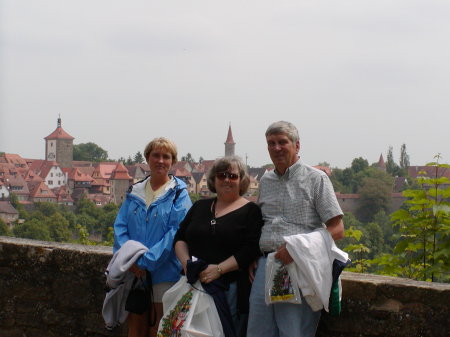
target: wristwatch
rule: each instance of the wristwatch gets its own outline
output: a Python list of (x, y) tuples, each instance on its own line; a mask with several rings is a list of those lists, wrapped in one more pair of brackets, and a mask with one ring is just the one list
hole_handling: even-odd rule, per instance
[(223, 270), (222, 269), (219, 265), (218, 263), (217, 268), (218, 273), (222, 275)]

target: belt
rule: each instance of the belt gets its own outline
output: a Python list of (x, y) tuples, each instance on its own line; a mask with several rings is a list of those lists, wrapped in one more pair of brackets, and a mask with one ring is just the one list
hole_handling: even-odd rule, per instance
[(263, 251), (262, 253), (264, 257), (266, 257), (271, 253), (276, 252), (274, 251)]

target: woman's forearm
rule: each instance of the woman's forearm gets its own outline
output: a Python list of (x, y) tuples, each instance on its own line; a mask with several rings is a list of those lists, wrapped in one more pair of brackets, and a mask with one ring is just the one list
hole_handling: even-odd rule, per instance
[(177, 257), (181, 263), (184, 271), (186, 274), (186, 268), (187, 260), (191, 259), (190, 258), (188, 247), (187, 243), (184, 241), (177, 241), (175, 244), (175, 252)]

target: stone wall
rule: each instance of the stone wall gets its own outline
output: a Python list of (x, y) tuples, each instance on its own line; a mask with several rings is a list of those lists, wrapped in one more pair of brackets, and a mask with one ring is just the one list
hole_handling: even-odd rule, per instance
[[(126, 336), (126, 325), (110, 333), (105, 329), (101, 313), (104, 296), (104, 271), (111, 256), (111, 247), (104, 247), (60, 244), (4, 237), (0, 237), (0, 337), (63, 337), (68, 336), (79, 337)], [(343, 285), (343, 311), (338, 318), (323, 313), (317, 336), (322, 337), (339, 337), (412, 336), (433, 337), (448, 336), (450, 332), (450, 284), (437, 284), (364, 274), (344, 273), (342, 277)]]

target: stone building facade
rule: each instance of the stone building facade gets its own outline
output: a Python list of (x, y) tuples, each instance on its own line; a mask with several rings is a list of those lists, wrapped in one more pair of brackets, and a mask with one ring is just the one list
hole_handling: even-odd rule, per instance
[(46, 142), (45, 157), (46, 161), (57, 161), (62, 168), (68, 168), (72, 167), (73, 153), (73, 143), (74, 137), (70, 136), (61, 126), (61, 118), (58, 118), (56, 131), (54, 131), (48, 136), (44, 138)]

